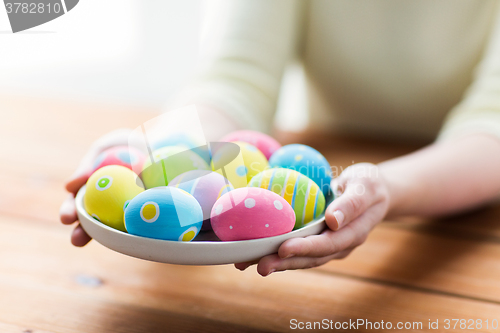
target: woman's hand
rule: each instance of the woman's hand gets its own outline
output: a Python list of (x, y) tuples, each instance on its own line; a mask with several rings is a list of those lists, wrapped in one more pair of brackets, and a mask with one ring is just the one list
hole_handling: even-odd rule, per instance
[[(261, 258), (258, 262), (257, 270), (262, 276), (266, 276), (273, 272), (314, 267), (322, 265), (331, 260), (345, 258), (355, 248), (363, 243), (372, 229), (385, 217), (388, 212), (390, 201), (388, 186), (379, 172), (378, 166), (366, 163), (354, 165), (344, 170), (340, 176), (333, 181), (332, 185), (338, 198), (327, 207), (325, 214), (326, 222), (328, 229), (319, 235), (314, 235), (303, 238), (295, 238), (285, 241), (280, 247), (278, 253)], [(236, 268), (243, 270), (257, 262), (235, 264)]]
[[(109, 133), (96, 141), (91, 147), (83, 159), (75, 172), (67, 182), (65, 186), (67, 191), (71, 192), (61, 206), (60, 211), (60, 219), (63, 224), (72, 224), (77, 221), (78, 217), (77, 216), (75, 202), (75, 196), (79, 189), (86, 183), (91, 171), (93, 163), (100, 152), (111, 147), (121, 145), (128, 145), (128, 140), (131, 130), (127, 129), (120, 129)], [(72, 244), (80, 247), (86, 245), (91, 239), (81, 226), (79, 222), (72, 234), (71, 239)]]

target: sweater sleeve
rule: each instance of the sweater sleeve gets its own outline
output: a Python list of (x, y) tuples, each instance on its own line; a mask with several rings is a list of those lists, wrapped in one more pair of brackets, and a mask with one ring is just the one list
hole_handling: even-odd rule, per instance
[(463, 99), (448, 115), (438, 137), (438, 141), (447, 140), (468, 134), (475, 133), (487, 133), (500, 138), (500, 6), (498, 6), (496, 21), (491, 32), (490, 39), (482, 60), (477, 67), (475, 74), (474, 81), (468, 89)]
[(212, 0), (207, 3), (205, 23), (201, 38), (201, 54), (199, 68), (194, 79), (179, 95), (173, 104), (177, 106), (194, 103), (203, 104), (217, 109), (244, 128), (266, 131), (271, 127), (275, 111), (284, 69), (289, 60), (295, 56), (299, 31), (299, 18), (301, 14), (301, 4), (296, 0)]

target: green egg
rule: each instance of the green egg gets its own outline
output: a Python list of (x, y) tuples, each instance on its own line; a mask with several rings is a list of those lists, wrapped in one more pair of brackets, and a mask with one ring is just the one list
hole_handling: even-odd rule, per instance
[(183, 147), (175, 146), (170, 146), (156, 149), (146, 160), (143, 166), (141, 177), (147, 189), (162, 186), (167, 186), (169, 182), (182, 173), (193, 170), (210, 170), (210, 167), (204, 159), (194, 152)]

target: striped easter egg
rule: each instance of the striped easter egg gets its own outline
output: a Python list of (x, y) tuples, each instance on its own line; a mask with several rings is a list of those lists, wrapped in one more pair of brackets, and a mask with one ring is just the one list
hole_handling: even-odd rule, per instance
[(234, 189), (230, 182), (218, 173), (204, 170), (193, 170), (182, 174), (173, 179), (168, 185), (182, 189), (194, 196), (200, 205), (203, 211), (203, 223), (202, 230), (211, 230), (210, 217), (211, 211), (216, 201), (224, 194)]
[(292, 207), (296, 216), (296, 220), (294, 229), (300, 228), (318, 217), (324, 212), (325, 206), (325, 199), (324, 195), (316, 183), (306, 176), (294, 170), (283, 168), (272, 168), (264, 171), (253, 177), (248, 186), (254, 187), (258, 187), (270, 190), (284, 198)]

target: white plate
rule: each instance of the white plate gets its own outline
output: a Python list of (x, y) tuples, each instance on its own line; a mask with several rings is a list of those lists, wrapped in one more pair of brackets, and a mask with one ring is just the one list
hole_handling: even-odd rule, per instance
[(101, 244), (115, 251), (137, 258), (164, 263), (188, 265), (213, 265), (237, 263), (255, 260), (270, 254), (277, 253), (279, 247), (285, 240), (296, 237), (303, 237), (320, 233), (325, 228), (324, 215), (304, 227), (286, 234), (272, 237), (252, 240), (223, 242), (218, 240), (213, 232), (202, 232), (191, 242), (182, 242), (161, 240), (132, 235), (107, 226), (91, 217), (84, 209), (83, 201), (85, 186), (79, 190), (76, 199), (76, 205), (78, 217), (83, 228), (90, 236)]

